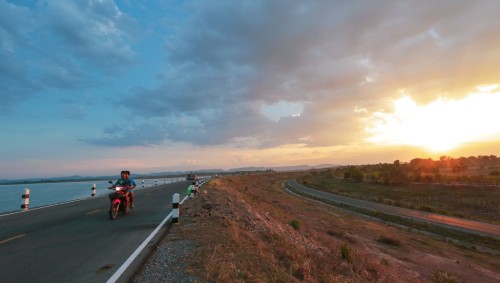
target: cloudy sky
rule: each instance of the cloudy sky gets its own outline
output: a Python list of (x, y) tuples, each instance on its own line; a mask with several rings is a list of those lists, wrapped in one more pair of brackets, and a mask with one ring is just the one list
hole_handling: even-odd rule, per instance
[(336, 164), (364, 164), (443, 156), (500, 155), (500, 2), (495, 0), (377, 1), (230, 0), (142, 1), (129, 0), (31, 1), (0, 1), (0, 178), (13, 178), (113, 174), (125, 169), (140, 173), (208, 168), (225, 169), (252, 166), (266, 166)]

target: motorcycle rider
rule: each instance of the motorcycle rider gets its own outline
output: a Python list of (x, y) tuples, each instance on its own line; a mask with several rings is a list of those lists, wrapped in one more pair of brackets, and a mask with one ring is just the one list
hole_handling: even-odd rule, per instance
[[(114, 188), (118, 186), (122, 186), (126, 188), (125, 197), (130, 196), (130, 204), (131, 208), (134, 208), (134, 195), (132, 191), (136, 186), (135, 182), (132, 178), (128, 178), (130, 177), (130, 171), (121, 171), (121, 178), (116, 181), (111, 188)], [(110, 193), (110, 198), (112, 198), (113, 192), (111, 195)]]

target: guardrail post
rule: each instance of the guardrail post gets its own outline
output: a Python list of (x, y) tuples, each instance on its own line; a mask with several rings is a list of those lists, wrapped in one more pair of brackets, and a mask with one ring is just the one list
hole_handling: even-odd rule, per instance
[(177, 193), (176, 192), (173, 196), (173, 200), (172, 202), (173, 206), (172, 215), (172, 223), (179, 223), (179, 205), (180, 195)]
[(30, 190), (27, 188), (25, 188), (25, 191), (22, 195), (21, 209), (24, 209), (26, 211), (28, 210), (29, 204), (29, 198)]
[(91, 196), (94, 197), (95, 197), (96, 193), (96, 184), (93, 184), (92, 191), (92, 192)]

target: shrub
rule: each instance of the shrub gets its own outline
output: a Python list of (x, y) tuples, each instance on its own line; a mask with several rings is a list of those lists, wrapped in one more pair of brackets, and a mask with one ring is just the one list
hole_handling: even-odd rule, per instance
[(294, 271), (292, 275), (296, 278), (300, 280), (305, 280), (306, 278), (306, 273), (304, 269), (302, 268), (298, 268), (298, 269)]
[(499, 176), (500, 175), (500, 171), (496, 170), (492, 171), (488, 174), (491, 176)]
[(350, 247), (345, 243), (343, 244), (342, 244), (340, 248), (342, 259), (346, 260), (347, 262), (352, 263), (353, 261), (352, 251)]
[(399, 240), (387, 237), (384, 236), (384, 237), (379, 238), (377, 241), (381, 243), (393, 246), (401, 246), (401, 244)]
[(300, 221), (296, 219), (293, 219), (287, 223), (294, 228), (296, 230), (298, 230), (300, 225)]
[(432, 282), (437, 283), (458, 283), (459, 281), (455, 278), (447, 273), (440, 270), (435, 270), (432, 276)]
[(431, 206), (427, 205), (420, 205), (419, 210), (421, 210), (427, 212), (433, 212), (435, 211)]

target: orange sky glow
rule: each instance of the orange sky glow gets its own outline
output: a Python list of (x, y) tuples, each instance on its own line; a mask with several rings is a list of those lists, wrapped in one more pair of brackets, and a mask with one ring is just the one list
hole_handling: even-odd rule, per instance
[(437, 98), (436, 100), (424, 105), (419, 105), (410, 96), (405, 96), (393, 101), (393, 111), (380, 111), (372, 114), (371, 125), (366, 130), (372, 136), (367, 139), (377, 144), (398, 145), (411, 145), (424, 148), (433, 152), (447, 153), (451, 150), (459, 148), (466, 143), (500, 141), (500, 92), (497, 85), (479, 86), (478, 91), (470, 94), (460, 99)]
[(0, 131), (5, 135), (0, 141), (0, 179), (81, 175), (96, 176), (115, 174), (125, 169), (138, 173), (188, 171), (195, 170), (330, 164), (352, 165), (399, 161), (408, 162), (413, 158), (465, 157), (483, 155), (500, 155), (500, 41), (499, 0), (476, 1), (400, 1), (389, 0), (367, 1), (241, 1), (225, 0), (149, 1), (147, 6), (140, 1), (48, 1), (0, 1)]

